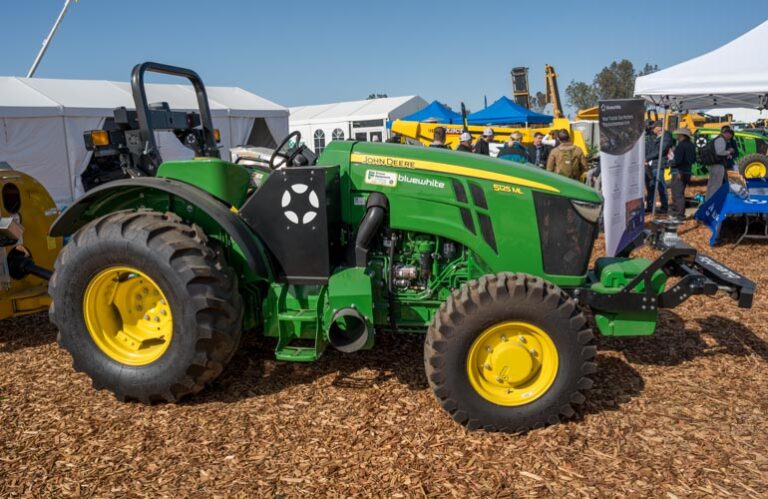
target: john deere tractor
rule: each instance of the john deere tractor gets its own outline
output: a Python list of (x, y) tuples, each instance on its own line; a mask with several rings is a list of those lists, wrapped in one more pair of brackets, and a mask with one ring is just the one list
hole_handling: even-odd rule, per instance
[[(438, 401), (456, 421), (471, 428), (516, 431), (559, 421), (583, 402), (596, 368), (593, 330), (583, 311), (590, 308), (598, 331), (606, 335), (652, 335), (660, 308), (674, 307), (694, 295), (727, 292), (743, 307), (751, 306), (754, 285), (739, 274), (683, 245), (668, 248), (653, 262), (628, 256), (601, 258), (589, 268), (603, 200), (592, 188), (542, 170), (482, 156), (444, 150), (379, 143), (333, 142), (317, 158), (293, 132), (264, 162), (246, 166), (219, 159), (203, 82), (193, 71), (147, 62), (133, 69), (132, 82), (141, 159), (154, 174), (108, 182), (91, 190), (54, 223), (52, 236), (72, 236), (58, 258), (50, 285), (52, 319), (60, 331), (60, 344), (72, 354), (75, 368), (90, 375), (96, 388), (107, 388), (124, 401), (172, 402), (199, 391), (220, 374), (235, 351), (243, 331), (257, 330), (276, 341), (275, 356), (280, 361), (309, 362), (317, 360), (328, 346), (346, 353), (373, 348), (378, 332), (425, 334), (424, 355), (426, 375)], [(162, 161), (153, 134), (155, 123), (167, 123), (167, 106), (148, 106), (143, 81), (147, 70), (187, 77), (196, 89), (200, 111), (195, 136), (198, 157), (188, 161)], [(110, 148), (127, 152), (121, 134), (109, 134)]]

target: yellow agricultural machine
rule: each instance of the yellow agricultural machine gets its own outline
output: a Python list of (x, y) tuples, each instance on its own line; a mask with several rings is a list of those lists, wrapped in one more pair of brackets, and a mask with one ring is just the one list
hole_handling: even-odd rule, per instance
[[(392, 132), (400, 135), (405, 138), (418, 141), (424, 145), (429, 145), (434, 141), (434, 128), (441, 127), (446, 128), (446, 143), (451, 149), (455, 149), (459, 143), (459, 136), (466, 129), (472, 136), (474, 141), (481, 137), (487, 127), (470, 125), (465, 127), (460, 125), (418, 122), (397, 120), (392, 123)], [(586, 142), (580, 131), (572, 129), (570, 121), (566, 118), (555, 118), (550, 126), (542, 127), (516, 127), (490, 126), (494, 131), (494, 141), (499, 143), (507, 141), (510, 135), (515, 132), (519, 132), (523, 134), (522, 142), (526, 144), (532, 143), (534, 134), (539, 133), (546, 135), (553, 131), (563, 129), (568, 130), (572, 137), (574, 144), (581, 148), (584, 153), (588, 153)]]
[[(505, 126), (490, 126), (494, 131), (494, 141), (499, 143), (506, 142), (512, 133), (519, 132), (523, 134), (522, 143), (527, 144), (532, 143), (534, 134), (539, 133), (547, 135), (554, 131), (564, 129), (570, 132), (574, 144), (581, 148), (585, 154), (589, 155), (587, 144), (583, 135), (580, 131), (572, 128), (570, 120), (564, 114), (560, 98), (555, 70), (551, 65), (545, 64), (546, 98), (545, 103), (551, 104), (554, 119), (550, 126), (509, 127)], [(402, 137), (428, 145), (434, 141), (434, 128), (441, 127), (446, 129), (446, 143), (450, 148), (454, 149), (458, 146), (461, 133), (466, 130), (472, 135), (474, 142), (482, 135), (487, 126), (483, 125), (464, 125), (418, 122), (397, 120), (392, 123), (392, 133), (398, 134)], [(515, 68), (512, 72), (515, 102), (520, 103), (519, 97), (524, 97), (524, 101), (528, 102), (527, 75), (527, 68)], [(522, 77), (525, 81), (522, 89), (518, 89), (514, 81), (515, 76)]]
[(0, 320), (47, 310), (51, 302), (47, 293), (48, 283), (55, 260), (62, 246), (62, 239), (48, 237), (49, 228), (60, 213), (46, 189), (38, 182), (28, 175), (12, 169), (7, 163), (0, 162)]

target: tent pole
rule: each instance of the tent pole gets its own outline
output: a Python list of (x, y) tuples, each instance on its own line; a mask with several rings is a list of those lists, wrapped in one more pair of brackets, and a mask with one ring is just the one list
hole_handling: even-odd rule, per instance
[(656, 199), (660, 182), (659, 181), (659, 176), (661, 173), (662, 156), (664, 145), (664, 140), (666, 131), (666, 125), (667, 121), (666, 118), (669, 111), (669, 106), (664, 106), (664, 114), (662, 117), (662, 133), (659, 148), (659, 156), (657, 160), (656, 174), (653, 180), (653, 190), (652, 197), (653, 201), (651, 221), (655, 221), (656, 217)]

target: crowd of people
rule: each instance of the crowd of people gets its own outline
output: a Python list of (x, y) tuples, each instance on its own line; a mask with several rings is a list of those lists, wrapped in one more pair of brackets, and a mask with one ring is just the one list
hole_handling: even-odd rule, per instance
[[(693, 134), (689, 128), (680, 128), (674, 131), (674, 135), (668, 131), (664, 132), (661, 122), (648, 121), (646, 126), (645, 163), (646, 195), (645, 212), (652, 212), (658, 196), (658, 206), (656, 213), (669, 214), (671, 218), (680, 221), (685, 218), (685, 190), (690, 182), (693, 164), (697, 162), (696, 147), (693, 143)], [(705, 162), (710, 170), (706, 193), (707, 200), (727, 181), (727, 171), (733, 169), (739, 153), (731, 126), (723, 126), (719, 135), (712, 141), (713, 155), (712, 159)], [(667, 168), (672, 176), (668, 187), (664, 176)], [(670, 192), (671, 206), (667, 194), (667, 188)]]
[[(553, 133), (553, 138), (545, 144), (545, 135), (539, 132), (534, 133), (533, 142), (526, 147), (522, 142), (523, 136), (522, 132), (513, 132), (498, 152), (498, 158), (529, 164), (581, 181), (588, 169), (587, 159), (581, 148), (573, 144), (570, 133), (566, 130), (558, 130)], [(472, 135), (466, 131), (460, 135), (460, 142), (456, 150), (490, 156), (490, 144), (494, 138), (494, 130), (489, 126), (478, 139), (473, 143)], [(450, 149), (446, 142), (446, 129), (442, 127), (435, 127), (433, 134), (433, 141), (429, 147)]]

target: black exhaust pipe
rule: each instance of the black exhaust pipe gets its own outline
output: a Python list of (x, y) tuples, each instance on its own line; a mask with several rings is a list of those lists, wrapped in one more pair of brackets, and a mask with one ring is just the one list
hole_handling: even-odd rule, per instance
[(368, 198), (366, 205), (367, 211), (359, 227), (355, 243), (355, 265), (358, 267), (365, 267), (368, 262), (368, 253), (374, 237), (378, 232), (384, 222), (388, 205), (387, 198), (383, 195), (379, 193), (372, 193)]

